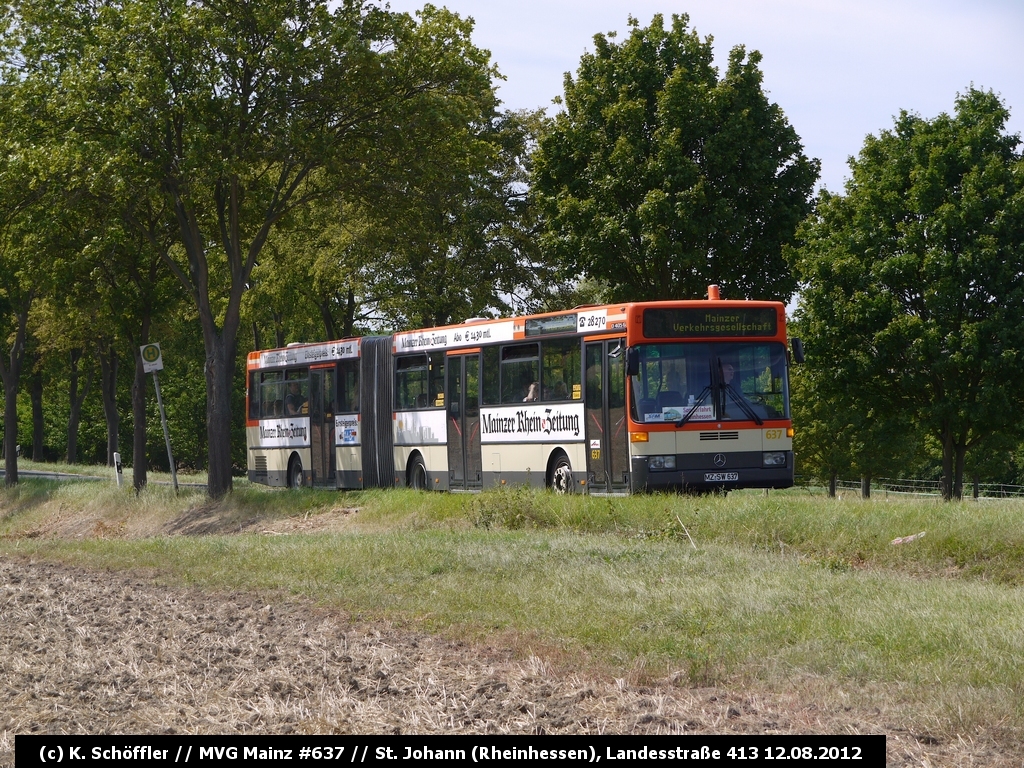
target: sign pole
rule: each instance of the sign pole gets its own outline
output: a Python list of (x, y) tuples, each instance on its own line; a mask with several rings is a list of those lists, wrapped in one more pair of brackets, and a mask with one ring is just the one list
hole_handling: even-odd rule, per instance
[(159, 408), (174, 490), (176, 495), (178, 492), (178, 486), (175, 463), (173, 458), (168, 427), (159, 384), (158, 371), (163, 370), (162, 355), (159, 343), (143, 345), (140, 349), (144, 372), (153, 374), (155, 390)]
[(173, 488), (175, 493), (178, 494), (178, 484), (175, 463), (173, 457), (165, 411), (162, 401), (158, 375), (154, 370), (153, 374), (155, 391), (157, 399), (169, 462)]

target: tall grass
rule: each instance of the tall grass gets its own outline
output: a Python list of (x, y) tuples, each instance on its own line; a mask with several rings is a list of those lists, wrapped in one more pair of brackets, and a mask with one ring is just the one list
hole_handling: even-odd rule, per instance
[[(735, 493), (725, 497), (642, 496), (626, 498), (559, 497), (518, 488), (471, 496), (391, 491), (349, 493), (272, 491), (240, 484), (234, 495), (214, 505), (199, 493), (176, 497), (166, 489), (148, 489), (138, 497), (103, 486), (28, 482), (0, 494), (0, 553), (52, 557), (92, 567), (147, 569), (170, 581), (216, 589), (277, 590), (345, 609), (365, 621), (384, 617), (463, 637), (514, 636), (571, 662), (590, 664), (622, 675), (640, 669), (696, 686), (738, 683), (770, 686), (820, 685), (866, 701), (880, 696), (920, 718), (936, 718), (951, 730), (996, 723), (1024, 731), (1024, 591), (1020, 588), (1024, 555), (1023, 501), (945, 504), (928, 500), (830, 500), (798, 493)], [(201, 510), (255, 531), (285, 517), (313, 518), (341, 507), (351, 511), (328, 532), (298, 535), (166, 536), (177, 520)], [(43, 535), (63, 514), (104, 521), (108, 535), (54, 538)], [(925, 536), (902, 546), (892, 539), (925, 531)]]

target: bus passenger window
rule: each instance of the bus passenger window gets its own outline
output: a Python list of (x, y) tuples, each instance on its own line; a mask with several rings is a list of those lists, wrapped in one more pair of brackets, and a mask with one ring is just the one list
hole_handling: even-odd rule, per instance
[(501, 351), (501, 403), (506, 404), (526, 402), (531, 401), (531, 386), (536, 390), (539, 377), (538, 343), (531, 343), (504, 347)]
[(441, 352), (432, 352), (430, 356), (429, 381), (429, 389), (427, 397), (425, 397), (424, 407), (444, 407), (445, 359), (445, 353)]
[(545, 341), (542, 346), (542, 369), (541, 392), (542, 399), (546, 401), (563, 401), (581, 398), (581, 345), (579, 339)]
[(259, 375), (257, 371), (250, 371), (248, 378), (248, 396), (249, 400), (248, 407), (248, 420), (258, 420), (260, 417), (260, 396)]
[(338, 366), (338, 410), (342, 413), (355, 413), (359, 411), (359, 360), (341, 360)]
[(296, 416), (307, 415), (309, 411), (309, 382), (307, 369), (288, 370), (285, 375), (286, 387), (284, 398), (284, 416)]
[(430, 372), (430, 360), (426, 354), (418, 354), (398, 358), (396, 362), (396, 375), (395, 404), (396, 410), (409, 410), (427, 407), (429, 403), (429, 390), (428, 379)]
[(487, 405), (496, 405), (501, 403), (499, 382), (500, 374), (499, 348), (495, 346), (484, 348), (482, 356), (482, 404)]
[(276, 418), (282, 416), (284, 408), (283, 403), (284, 394), (283, 377), (283, 371), (270, 371), (262, 374), (261, 394), (260, 398), (261, 404), (261, 414), (263, 418)]

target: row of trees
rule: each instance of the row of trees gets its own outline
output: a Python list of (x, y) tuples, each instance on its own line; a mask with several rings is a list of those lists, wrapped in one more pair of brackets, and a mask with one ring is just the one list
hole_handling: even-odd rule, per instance
[[(470, 41), (470, 23), (429, 5), (415, 18), (358, 2), (208, 2), (136, 0), (108, 3), (21, 1), (4, 18), (0, 96), (3, 232), (0, 253), (5, 318), (11, 329), (4, 361), (6, 482), (17, 483), (17, 399), (31, 334), (43, 350), (70, 346), (76, 362), (87, 345), (107, 360), (103, 378), (111, 447), (118, 432), (114, 359), (134, 355), (132, 456), (137, 486), (145, 483), (146, 429), (145, 382), (137, 349), (182, 316), (191, 317), (202, 337), (209, 492), (217, 497), (231, 488), (231, 431), (243, 318), (251, 322), (258, 347), (268, 320), (277, 344), (290, 328), (302, 333), (312, 305), (330, 335), (352, 334), (360, 320), (396, 318), (445, 323), (469, 311), (514, 300), (531, 257), (529, 240), (520, 233), (523, 167), (536, 116), (498, 113), (489, 56)], [(80, 390), (71, 384), (71, 411), (75, 414)], [(74, 459), (75, 429), (69, 429), (68, 457)], [(459, 281), (442, 273), (461, 266)]]
[[(43, 452), (42, 426), (69, 414), (65, 454), (73, 460), (78, 413), (101, 410), (85, 394), (99, 391), (110, 456), (129, 420), (136, 485), (146, 482), (148, 411), (138, 346), (157, 338), (170, 348), (180, 384), (168, 397), (194, 464), (207, 464), (212, 496), (229, 491), (233, 466), (243, 466), (240, 362), (250, 349), (604, 299), (695, 297), (717, 282), (729, 297), (801, 299), (797, 324), (808, 345), (808, 363), (793, 379), (801, 471), (828, 477), (855, 471), (870, 477), (922, 461), (921, 445), (940, 446), (947, 497), (960, 494), (964, 467), (983, 452), (1015, 445), (1024, 353), (1021, 297), (1021, 163), (1017, 139), (1005, 133), (1006, 109), (994, 95), (971, 89), (958, 100), (956, 115), (929, 121), (903, 113), (893, 130), (867, 140), (844, 195), (811, 194), (819, 172), (781, 111), (763, 92), (759, 54), (736, 47), (722, 73), (714, 67), (711, 40), (698, 38), (683, 15), (642, 28), (633, 18), (625, 41), (598, 34), (575, 75), (566, 75), (564, 100), (557, 114), (501, 112), (493, 88), (498, 71), (471, 39), (471, 23), (428, 5), (415, 18), (355, 0), (220, 3), (215, 0), (117, 0), (105, 3), (17, 0), (0, 26), (0, 309), (8, 330), (0, 372), (5, 388), (4, 444), (8, 483), (17, 482), (18, 395), (35, 454)], [(42, 392), (68, 392), (61, 408), (41, 405)], [(205, 408), (205, 439), (196, 440), (196, 408)]]
[(855, 473), (866, 479), (915, 470), (938, 456), (944, 498), (961, 498), (967, 465), (976, 477), (1015, 474), (1024, 427), (1020, 414), (1024, 403), (1024, 169), (1018, 136), (1006, 133), (1008, 110), (994, 94), (971, 89), (957, 98), (955, 113), (930, 120), (905, 112), (896, 119), (894, 128), (868, 138), (858, 157), (853, 159), (845, 196), (820, 193), (814, 214), (800, 225), (798, 245), (788, 254), (802, 285), (798, 327), (808, 340), (807, 366), (797, 376), (794, 400), (804, 437), (797, 443), (808, 470), (832, 481), (837, 475)]

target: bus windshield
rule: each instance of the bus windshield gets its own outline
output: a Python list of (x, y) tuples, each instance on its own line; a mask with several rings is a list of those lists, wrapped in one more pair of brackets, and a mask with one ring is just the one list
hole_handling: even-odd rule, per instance
[(631, 414), (634, 420), (641, 423), (723, 421), (760, 421), (790, 417), (785, 347), (782, 343), (720, 342), (710, 343), (688, 342), (638, 345), (640, 372), (632, 378)]

